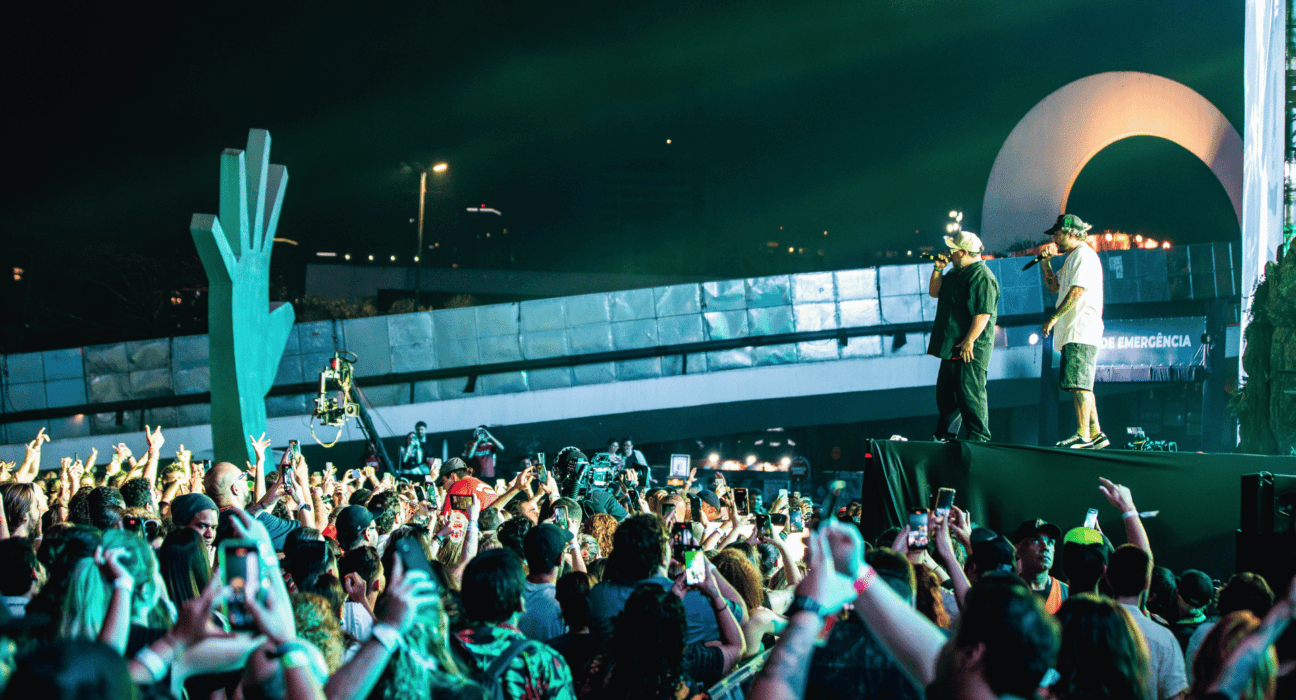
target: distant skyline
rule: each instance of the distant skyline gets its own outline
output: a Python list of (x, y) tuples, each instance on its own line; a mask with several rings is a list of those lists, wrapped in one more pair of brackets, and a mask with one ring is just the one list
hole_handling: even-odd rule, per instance
[[(1205, 96), (1242, 130), (1243, 5), (1242, 0), (1114, 2), (897, 1), (869, 3), (568, 3), (561, 7), (499, 2), (324, 4), (309, 8), (247, 3), (196, 4), (153, 13), (101, 6), (70, 15), (57, 8), (38, 8), (26, 49), (10, 43), (15, 128), (7, 159), (20, 181), (4, 190), (5, 234), (14, 259), (109, 242), (141, 256), (193, 258), (187, 227), (190, 213), (217, 211), (219, 151), (244, 145), (249, 127), (270, 129), (273, 159), (291, 172), (279, 233), (301, 245), (279, 253), (282, 268), (317, 250), (412, 255), (417, 176), (399, 172), (401, 163), (446, 161), (450, 169), (429, 202), (430, 242), (467, 207), (483, 204), (505, 212), (516, 268), (732, 276), (774, 265), (762, 245), (821, 236), (831, 268), (871, 265), (871, 251), (937, 244), (949, 209), (966, 211), (966, 227), (978, 231), (982, 196), (993, 159), (1013, 126), (1040, 99), (1074, 79), (1109, 70), (1145, 71), (1177, 80)], [(1100, 153), (1079, 176), (1068, 207), (1101, 229), (1119, 229), (1187, 243), (1238, 238), (1228, 198), (1205, 165), (1172, 143), (1144, 136), (1119, 142)], [(705, 217), (622, 228), (599, 219), (597, 203), (605, 169), (624, 159), (688, 160), (705, 176)]]

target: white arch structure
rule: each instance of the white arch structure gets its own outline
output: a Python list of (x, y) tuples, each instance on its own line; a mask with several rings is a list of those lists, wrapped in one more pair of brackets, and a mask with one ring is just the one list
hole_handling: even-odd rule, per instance
[(1083, 167), (1103, 148), (1127, 137), (1146, 135), (1168, 139), (1193, 153), (1212, 170), (1228, 194), (1241, 228), (1243, 220), (1243, 142), (1238, 132), (1214, 105), (1190, 88), (1167, 78), (1140, 72), (1108, 72), (1082, 78), (1060, 88), (1039, 102), (1019, 121), (999, 151), (990, 174), (983, 201), (981, 233), (988, 248), (1001, 250), (1020, 240), (1043, 242), (1042, 234), (1066, 208), (1069, 193)]

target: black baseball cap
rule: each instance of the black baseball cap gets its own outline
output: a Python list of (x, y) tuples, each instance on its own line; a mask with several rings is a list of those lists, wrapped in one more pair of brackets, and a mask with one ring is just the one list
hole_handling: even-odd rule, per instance
[(998, 571), (1013, 571), (1015, 563), (1015, 547), (1004, 538), (996, 535), (994, 538), (975, 543), (969, 560), (976, 565), (978, 574), (983, 576), (988, 573)]
[(1058, 526), (1037, 518), (1037, 519), (1023, 521), (1013, 533), (1009, 540), (1015, 545), (1042, 532), (1049, 535), (1055, 542), (1061, 541), (1062, 537), (1062, 532)]
[(340, 510), (335, 520), (339, 543), (348, 543), (353, 542), (374, 522), (375, 517), (366, 507), (353, 505)]
[(529, 530), (524, 538), (523, 549), (529, 568), (533, 573), (546, 572), (556, 567), (559, 563), (567, 543), (573, 536), (570, 532), (549, 523), (544, 523)]
[(1178, 579), (1178, 595), (1188, 604), (1194, 608), (1202, 608), (1209, 604), (1214, 596), (1214, 584), (1210, 577), (1200, 570), (1186, 570)]

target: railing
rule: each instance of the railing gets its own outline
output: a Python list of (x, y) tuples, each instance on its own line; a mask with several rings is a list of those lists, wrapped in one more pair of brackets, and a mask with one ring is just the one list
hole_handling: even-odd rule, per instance
[[(753, 336), (526, 360), (359, 377), (355, 381), (360, 387), (400, 384), (409, 384), (412, 403), (415, 383), (431, 380), (466, 378), (465, 393), (473, 393), (478, 377), (485, 375), (680, 355), (683, 359), (682, 373), (687, 374), (687, 359), (690, 354), (835, 339), (844, 346), (850, 338), (870, 336), (895, 336), (898, 343), (904, 344), (903, 337), (911, 333), (922, 333), (930, 330), (931, 322), (915, 322)], [(66, 417), (84, 414), (105, 414), (141, 410), (211, 403), (211, 392), (203, 392), (12, 412), (0, 414), (0, 424)], [(267, 396), (313, 394), (319, 390), (318, 381), (272, 387)], [(1023, 314), (998, 317), (1001, 323), (1026, 324), (1043, 322), (1044, 314)]]
[(728, 675), (707, 691), (712, 700), (744, 700), (746, 693), (749, 689), (751, 680), (762, 668), (771, 650), (767, 650), (738, 666)]

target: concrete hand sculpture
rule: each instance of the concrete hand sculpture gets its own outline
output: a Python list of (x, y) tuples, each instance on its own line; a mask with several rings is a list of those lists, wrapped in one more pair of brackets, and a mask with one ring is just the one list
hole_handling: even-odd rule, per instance
[(269, 278), (271, 251), (288, 176), (285, 166), (269, 164), (270, 136), (266, 130), (251, 129), (246, 150), (226, 149), (221, 155), (220, 215), (194, 214), (189, 228), (209, 280), (209, 348), (213, 450), (217, 460), (238, 464), (253, 458), (247, 436), (266, 431), (265, 397), (273, 382), (294, 318), (293, 308), (285, 303), (272, 310), (269, 301)]

